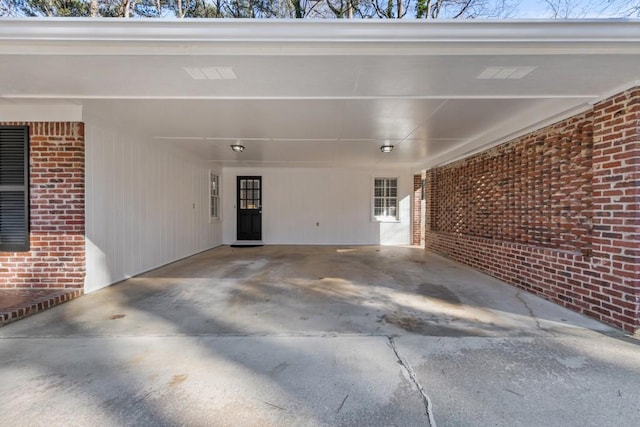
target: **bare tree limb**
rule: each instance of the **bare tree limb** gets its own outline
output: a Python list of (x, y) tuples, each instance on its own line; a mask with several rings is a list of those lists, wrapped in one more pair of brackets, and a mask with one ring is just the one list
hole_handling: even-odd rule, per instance
[(466, 2), (460, 10), (453, 18), (456, 19), (463, 15), (467, 10), (471, 4), (473, 0), (467, 0)]

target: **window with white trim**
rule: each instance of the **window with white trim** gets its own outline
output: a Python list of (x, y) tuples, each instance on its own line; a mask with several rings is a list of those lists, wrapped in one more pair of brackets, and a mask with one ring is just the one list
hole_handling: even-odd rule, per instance
[(220, 220), (220, 197), (219, 180), (219, 176), (210, 171), (210, 220)]
[(398, 177), (376, 177), (374, 180), (373, 207), (373, 216), (376, 221), (398, 221)]

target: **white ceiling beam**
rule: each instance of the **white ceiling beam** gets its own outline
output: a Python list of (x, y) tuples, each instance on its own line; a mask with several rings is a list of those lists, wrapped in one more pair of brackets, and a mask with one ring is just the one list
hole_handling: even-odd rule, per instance
[[(155, 96), (149, 95), (109, 95), (95, 94), (89, 95), (77, 93), (63, 94), (9, 94), (1, 94), (2, 99), (28, 100), (33, 99), (54, 99), (89, 100), (93, 99), (108, 100), (217, 100), (240, 101), (244, 100), (253, 101), (294, 101), (298, 100), (321, 101), (361, 100), (478, 100), (490, 99), (497, 100), (524, 99), (534, 100), (543, 99), (584, 99), (589, 101), (600, 98), (600, 94), (559, 94), (545, 93), (530, 95), (513, 94), (501, 95), (423, 95), (414, 96), (412, 95), (376, 96), (257, 96), (253, 95), (237, 96), (214, 95), (206, 96), (173, 96), (159, 95)], [(626, 89), (634, 86), (625, 86)], [(617, 91), (612, 94), (621, 92)]]
[(65, 103), (38, 102), (36, 99), (31, 102), (23, 102), (17, 103), (6, 100), (0, 99), (0, 122), (32, 122), (43, 121), (64, 122), (68, 121), (72, 122), (77, 121), (82, 121), (82, 105), (77, 105)]

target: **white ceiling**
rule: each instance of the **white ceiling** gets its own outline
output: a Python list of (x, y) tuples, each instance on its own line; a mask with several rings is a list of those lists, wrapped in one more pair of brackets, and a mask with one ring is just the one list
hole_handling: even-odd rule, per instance
[[(251, 21), (196, 21), (46, 20), (0, 20), (0, 106), (39, 103), (81, 105), (85, 117), (93, 117), (127, 131), (159, 141), (168, 141), (197, 153), (200, 157), (228, 166), (250, 165), (418, 168), (441, 164), (585, 108), (593, 102), (640, 81), (640, 25), (637, 21), (517, 22), (374, 23)], [(487, 67), (516, 67), (536, 67), (522, 79), (477, 79)], [(205, 68), (230, 66), (238, 79), (194, 80), (184, 68)], [(247, 147), (242, 154), (231, 152), (229, 144), (239, 141)], [(386, 155), (378, 149), (385, 142), (397, 147)]]

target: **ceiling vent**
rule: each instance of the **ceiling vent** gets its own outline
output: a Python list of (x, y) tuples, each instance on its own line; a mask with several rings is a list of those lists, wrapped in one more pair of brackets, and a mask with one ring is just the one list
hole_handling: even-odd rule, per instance
[(196, 80), (233, 80), (238, 78), (231, 67), (215, 67), (197, 68), (186, 67), (182, 68), (190, 75), (190, 77)]
[(532, 66), (521, 66), (517, 67), (488, 67), (481, 73), (477, 77), (477, 79), (520, 79), (526, 76), (536, 69), (538, 67)]

